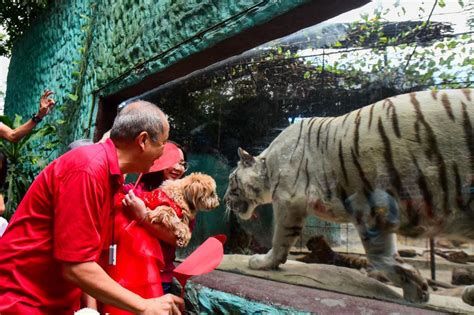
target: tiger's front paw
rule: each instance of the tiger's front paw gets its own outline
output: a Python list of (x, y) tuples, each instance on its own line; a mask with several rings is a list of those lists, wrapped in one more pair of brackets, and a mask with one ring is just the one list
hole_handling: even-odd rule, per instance
[(420, 303), (426, 303), (429, 299), (429, 287), (426, 279), (422, 277), (418, 270), (410, 266), (407, 267), (397, 266), (396, 265), (395, 270), (399, 277), (400, 282), (399, 283), (403, 290), (403, 294), (405, 299), (411, 302)]
[(273, 260), (271, 255), (272, 254), (268, 253), (263, 255), (259, 254), (257, 255), (253, 255), (249, 260), (249, 268), (251, 269), (258, 270), (262, 270), (277, 269), (279, 265), (279, 262)]

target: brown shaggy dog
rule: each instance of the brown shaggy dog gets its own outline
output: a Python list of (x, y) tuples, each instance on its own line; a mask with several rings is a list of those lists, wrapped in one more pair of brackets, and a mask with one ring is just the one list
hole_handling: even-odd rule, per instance
[(219, 200), (216, 191), (216, 184), (213, 178), (208, 175), (200, 173), (191, 173), (190, 175), (178, 180), (167, 180), (160, 186), (159, 190), (162, 190), (175, 204), (181, 208), (182, 212), (182, 218), (179, 217), (174, 209), (167, 205), (161, 205), (150, 211), (147, 216), (152, 223), (158, 223), (162, 224), (171, 230), (175, 235), (177, 240), (175, 244), (179, 247), (186, 247), (191, 238), (191, 232), (189, 224), (196, 216), (199, 210), (211, 210), (219, 206)]

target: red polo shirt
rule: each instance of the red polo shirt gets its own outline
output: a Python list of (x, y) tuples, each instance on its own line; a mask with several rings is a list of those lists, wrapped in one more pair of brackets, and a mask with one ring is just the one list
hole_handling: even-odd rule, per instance
[(35, 179), (12, 218), (8, 227), (0, 241), (0, 311), (1, 315), (14, 314), (70, 314), (79, 308), (80, 289), (62, 277), (62, 262), (80, 262), (97, 261), (103, 246), (109, 246), (103, 243), (111, 227), (109, 223), (113, 204), (113, 195), (122, 184), (115, 146), (111, 140), (104, 143), (80, 147), (67, 153), (55, 160)]

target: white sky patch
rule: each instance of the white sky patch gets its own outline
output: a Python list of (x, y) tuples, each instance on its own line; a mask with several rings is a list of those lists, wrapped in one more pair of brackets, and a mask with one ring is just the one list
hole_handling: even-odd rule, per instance
[(4, 57), (0, 57), (0, 91), (4, 93), (0, 93), (0, 115), (3, 115), (4, 107), (4, 95), (6, 91), (6, 84), (8, 71), (9, 63), (9, 58)]
[[(4, 96), (6, 92), (6, 84), (8, 71), (9, 63), (10, 59), (2, 56), (0, 56), (0, 93), (1, 91), (0, 95), (0, 115), (3, 115), (4, 109)], [(5, 34), (5, 30), (0, 26), (0, 33)]]
[[(324, 22), (325, 23), (349, 23), (360, 19), (361, 14), (365, 13), (372, 14), (376, 8), (381, 8), (383, 11), (388, 9), (386, 16), (387, 21), (399, 22), (397, 21), (426, 21), (430, 13), (435, 2), (434, 0), (375, 0), (370, 3), (357, 9), (347, 12)], [(459, 0), (445, 0), (446, 7), (441, 8), (438, 4), (434, 10), (430, 20), (438, 22), (449, 22), (454, 24), (453, 27), (455, 33), (464, 32), (468, 30), (466, 23), (468, 16), (468, 12), (459, 4)], [(464, 7), (472, 0), (463, 0)], [(394, 7), (397, 3), (398, 5)]]

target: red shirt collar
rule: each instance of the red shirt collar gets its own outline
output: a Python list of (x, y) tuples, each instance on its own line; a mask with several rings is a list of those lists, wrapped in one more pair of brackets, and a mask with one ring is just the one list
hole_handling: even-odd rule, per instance
[(104, 148), (106, 152), (107, 158), (108, 159), (109, 171), (111, 175), (121, 175), (121, 172), (119, 166), (117, 152), (116, 148), (112, 140), (111, 139), (107, 139), (104, 143), (101, 144)]

